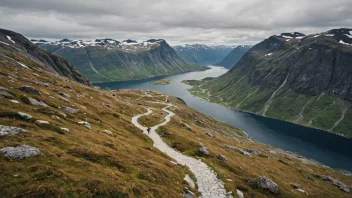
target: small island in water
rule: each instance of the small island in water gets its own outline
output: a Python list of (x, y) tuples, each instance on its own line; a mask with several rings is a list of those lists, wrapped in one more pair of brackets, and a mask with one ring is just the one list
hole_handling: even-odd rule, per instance
[(173, 81), (169, 79), (162, 79), (160, 80), (156, 80), (148, 82), (155, 85), (167, 85), (171, 83)]

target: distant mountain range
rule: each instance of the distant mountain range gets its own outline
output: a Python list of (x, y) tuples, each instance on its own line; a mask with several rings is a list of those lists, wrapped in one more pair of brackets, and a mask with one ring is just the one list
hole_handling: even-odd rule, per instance
[(29, 69), (33, 65), (40, 65), (43, 69), (48, 69), (56, 73), (78, 82), (88, 85), (91, 85), (90, 81), (81, 74), (65, 59), (61, 57), (40, 48), (35, 45), (26, 38), (20, 34), (9, 30), (0, 29), (0, 42), (2, 45), (2, 50), (0, 56), (5, 60), (11, 62), (15, 62), (16, 64)]
[(131, 39), (120, 42), (113, 39), (105, 38), (107, 39), (85, 40), (87, 41), (64, 39), (59, 41), (51, 42), (43, 40), (30, 40), (34, 43), (41, 47), (66, 58), (84, 75), (93, 82), (102, 82), (141, 79), (155, 76), (168, 75), (206, 69), (194, 64), (186, 61), (176, 53), (174, 49), (169, 46), (165, 40), (161, 39), (151, 39), (140, 43)]
[(224, 75), (211, 80), (207, 79), (200, 82), (193, 88), (192, 92), (210, 100), (244, 111), (280, 119), (337, 133), (348, 137), (352, 137), (352, 51), (352, 29), (342, 28), (316, 34), (305, 35), (297, 32), (271, 36), (250, 49), (233, 68)]
[(237, 64), (237, 63), (242, 57), (252, 46), (248, 45), (236, 45), (233, 50), (227, 55), (218, 63), (215, 65), (220, 66), (222, 66), (226, 68), (230, 68)]
[(181, 45), (173, 46), (173, 47), (177, 52), (179, 54), (185, 59), (193, 63), (201, 65), (213, 65), (220, 62), (227, 54), (233, 50), (233, 46), (226, 46), (222, 45), (216, 46), (211, 46), (200, 44), (187, 44), (185, 45)]

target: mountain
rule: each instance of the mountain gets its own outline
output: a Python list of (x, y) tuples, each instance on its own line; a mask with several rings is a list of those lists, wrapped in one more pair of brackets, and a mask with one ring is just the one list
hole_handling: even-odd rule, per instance
[(317, 34), (306, 35), (296, 32), (272, 36), (251, 48), (232, 69), (222, 76), (214, 79), (207, 79), (202, 82), (192, 82), (198, 84), (193, 89), (193, 93), (239, 110), (280, 119), (337, 133), (344, 136), (352, 137), (352, 111), (351, 107), (352, 97), (352, 29), (340, 28)]
[(233, 48), (234, 47), (229, 46), (225, 46), (221, 45), (217, 46), (209, 46), (201, 44), (188, 44), (184, 45), (178, 45), (173, 47), (182, 57), (191, 62), (196, 64), (203, 65), (212, 65), (217, 63), (221, 61)]
[(66, 58), (84, 75), (90, 80), (95, 83), (99, 82), (118, 81), (140, 79), (156, 76), (167, 75), (206, 69), (188, 62), (183, 59), (169, 46), (165, 40), (159, 39), (151, 39), (140, 43), (130, 39), (120, 42), (113, 39), (105, 38), (107, 39), (86, 40), (88, 41), (78, 40), (63, 39), (59, 41), (51, 42), (43, 40), (32, 40), (32, 42), (43, 48)]
[(32, 64), (38, 64), (42, 67), (48, 68), (56, 73), (64, 76), (70, 79), (87, 85), (91, 85), (90, 81), (88, 80), (75, 69), (68, 61), (61, 57), (40, 48), (35, 45), (23, 36), (15, 32), (3, 29), (0, 29), (0, 43), (2, 50), (0, 56), (8, 61), (13, 62), (27, 68), (28, 66), (30, 69)]
[[(242, 194), (246, 197), (306, 197), (307, 192), (311, 197), (350, 197), (352, 180), (351, 173), (342, 170), (332, 169), (305, 157), (260, 143), (248, 137), (240, 129), (214, 119), (190, 108), (180, 99), (166, 94), (143, 90), (125, 90), (107, 91), (70, 80), (19, 48), (14, 48), (13, 44), (20, 45), (18, 39), (6, 32), (6, 40), (1, 36), (0, 49), (0, 136), (0, 197), (166, 197), (230, 197), (231, 193)], [(150, 133), (146, 131), (146, 127), (153, 127)]]
[(237, 64), (237, 63), (242, 57), (252, 46), (246, 45), (236, 45), (233, 50), (227, 55), (218, 63), (214, 65), (221, 66), (222, 66), (226, 68), (230, 68)]

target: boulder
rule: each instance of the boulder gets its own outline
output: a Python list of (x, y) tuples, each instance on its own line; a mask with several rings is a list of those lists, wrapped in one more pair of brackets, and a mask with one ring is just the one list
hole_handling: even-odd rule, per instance
[(254, 155), (258, 155), (262, 154), (258, 151), (254, 149), (249, 148), (245, 148), (243, 149), (249, 153), (253, 154)]
[(352, 194), (352, 187), (349, 186), (345, 184), (340, 181), (333, 178), (329, 176), (320, 176), (322, 180), (323, 179), (325, 181), (326, 181), (331, 184), (338, 187), (342, 190), (348, 193)]
[(10, 90), (4, 87), (0, 86), (0, 91), (10, 91)]
[(58, 93), (61, 97), (62, 96), (66, 98), (70, 98), (71, 96), (70, 95), (63, 92), (57, 92), (57, 95)]
[(20, 102), (16, 100), (10, 100), (12, 103), (19, 104)]
[(241, 190), (236, 189), (237, 194), (239, 198), (244, 198), (244, 196), (243, 192), (239, 191)]
[(32, 93), (38, 95), (40, 95), (40, 92), (34, 88), (33, 87), (24, 85), (25, 86), (22, 86), (19, 88), (20, 90), (28, 93)]
[(208, 152), (207, 147), (204, 146), (200, 148), (199, 151), (202, 155), (209, 155), (209, 150)]
[(278, 194), (279, 192), (279, 188), (277, 184), (265, 176), (261, 176), (255, 179), (256, 186), (257, 185), (259, 188), (266, 189), (275, 194)]
[(66, 132), (67, 132), (71, 131), (67, 128), (59, 128), (62, 130)]
[(48, 121), (41, 120), (37, 120), (36, 119), (35, 124), (40, 125), (50, 124), (49, 123)]
[(62, 109), (67, 112), (74, 114), (78, 113), (78, 110), (70, 107), (64, 106), (63, 105)]
[(111, 131), (107, 130), (103, 130), (103, 134), (104, 133), (111, 136), (113, 135)]
[(32, 116), (28, 114), (22, 112), (18, 112), (19, 116), (23, 119), (28, 120), (32, 118)]
[(47, 104), (42, 101), (40, 101), (36, 99), (28, 97), (28, 101), (29, 99), (30, 104), (44, 107), (49, 107)]
[(213, 138), (214, 138), (214, 134), (213, 136), (210, 132), (206, 132), (205, 134), (210, 137)]
[(0, 98), (4, 98), (13, 99), (14, 97), (14, 96), (6, 91), (1, 91), (0, 89)]
[(8, 126), (2, 125), (0, 125), (0, 136), (11, 135), (15, 135), (22, 132), (28, 132), (28, 131), (21, 128)]
[(7, 147), (0, 149), (0, 153), (4, 155), (13, 159), (21, 159), (26, 158), (32, 156), (39, 156), (44, 154), (37, 148), (32, 146), (26, 145), (18, 145), (20, 146), (12, 147)]
[(226, 157), (223, 155), (219, 155), (219, 159), (225, 162), (227, 162), (228, 161)]
[(77, 123), (89, 129), (91, 129), (91, 127), (90, 123), (89, 123), (85, 121), (81, 121)]
[(248, 157), (252, 158), (252, 155), (249, 153), (244, 149), (231, 146), (227, 145), (225, 147), (236, 151)]
[(187, 130), (192, 131), (193, 131), (191, 127), (190, 127), (186, 124), (182, 123), (181, 125), (187, 129)]

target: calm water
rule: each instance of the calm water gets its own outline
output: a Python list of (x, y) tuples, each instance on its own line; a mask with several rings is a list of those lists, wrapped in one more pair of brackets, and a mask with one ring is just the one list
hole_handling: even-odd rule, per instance
[[(238, 127), (247, 133), (251, 137), (263, 143), (269, 144), (288, 151), (297, 152), (304, 156), (311, 158), (331, 167), (344, 169), (352, 171), (352, 139), (345, 138), (326, 132), (278, 120), (241, 112), (227, 108), (226, 107), (197, 98), (191, 95), (187, 90), (190, 86), (181, 83), (182, 80), (201, 79), (207, 77), (216, 77), (225, 73), (227, 70), (220, 67), (214, 67), (210, 70), (199, 72), (193, 72), (170, 76), (156, 77), (150, 79), (96, 84), (102, 88), (119, 89), (136, 89), (153, 90), (170, 94), (184, 99), (187, 105), (219, 120)], [(170, 79), (173, 81), (168, 85), (154, 85), (146, 82), (159, 79)]]

